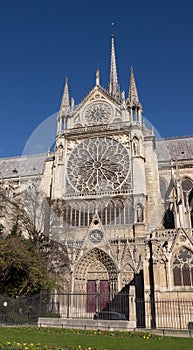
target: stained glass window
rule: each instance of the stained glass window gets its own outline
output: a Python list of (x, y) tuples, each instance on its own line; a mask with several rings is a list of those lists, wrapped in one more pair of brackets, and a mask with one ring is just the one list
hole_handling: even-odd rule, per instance
[(173, 265), (173, 269), (174, 285), (177, 286), (193, 286), (193, 273), (192, 275), (193, 269), (193, 253), (189, 250), (186, 248), (184, 248), (179, 250), (176, 254), (174, 258)]

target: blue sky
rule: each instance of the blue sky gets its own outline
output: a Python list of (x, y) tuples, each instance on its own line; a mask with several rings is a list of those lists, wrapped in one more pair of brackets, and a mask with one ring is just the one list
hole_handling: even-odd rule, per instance
[(180, 1), (176, 0), (148, 1), (136, 0), (122, 0), (118, 1), (100, 0), (96, 2), (86, 1), (38, 0), (8, 0), (0, 2), (0, 103), (1, 123), (0, 134), (1, 138), (0, 147), (0, 157), (11, 156), (22, 154), (25, 144), (35, 129), (47, 118), (58, 110), (61, 99), (65, 77), (69, 77), (70, 93), (75, 99), (77, 105), (94, 85), (95, 81), (95, 71), (98, 64), (100, 69), (101, 85), (107, 88), (109, 77), (111, 23), (115, 22), (115, 38), (118, 74), (121, 90), (128, 90), (130, 64), (133, 66), (139, 94), (144, 111), (144, 115), (155, 127), (162, 137), (168, 137), (193, 134), (193, 0)]

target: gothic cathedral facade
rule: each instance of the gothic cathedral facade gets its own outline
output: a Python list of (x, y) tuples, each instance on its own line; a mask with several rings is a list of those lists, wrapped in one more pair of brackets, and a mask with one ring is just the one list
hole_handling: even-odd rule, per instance
[[(124, 92), (120, 93), (116, 64), (114, 36), (112, 35), (110, 77), (109, 86), (107, 90), (100, 85), (100, 75), (97, 69), (95, 85), (76, 108), (73, 99), (70, 103), (67, 79), (66, 81), (60, 109), (57, 118), (57, 132), (54, 151), (44, 156), (30, 156), (31, 164), (39, 159), (41, 171), (41, 186), (57, 219), (51, 223), (51, 235), (67, 248), (70, 265), (61, 290), (73, 293), (119, 293), (124, 290), (136, 297), (148, 302), (151, 298), (168, 299), (172, 297), (191, 298), (193, 290), (193, 137), (183, 137), (163, 139), (157, 139), (153, 128), (148, 126), (142, 115), (143, 110), (138, 95), (133, 68), (130, 72), (130, 83), (127, 97)], [(5, 168), (10, 167), (14, 159), (0, 159), (1, 172), (6, 181), (14, 186), (19, 178), (19, 174), (6, 175)], [(22, 175), (32, 179), (32, 173)], [(14, 162), (20, 162), (19, 156)], [(128, 315), (131, 319), (135, 315)]]

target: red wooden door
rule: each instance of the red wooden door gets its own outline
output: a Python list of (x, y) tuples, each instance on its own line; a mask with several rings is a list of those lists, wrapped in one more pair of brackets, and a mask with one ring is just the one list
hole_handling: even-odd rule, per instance
[(109, 282), (106, 280), (101, 280), (99, 284), (99, 291), (100, 295), (99, 304), (99, 309), (102, 310), (106, 307), (109, 301)]
[(87, 312), (95, 312), (96, 310), (96, 281), (92, 280), (88, 280), (87, 283)]

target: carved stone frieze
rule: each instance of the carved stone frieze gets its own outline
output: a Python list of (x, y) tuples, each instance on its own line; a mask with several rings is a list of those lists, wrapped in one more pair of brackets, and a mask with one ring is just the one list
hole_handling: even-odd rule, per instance
[(67, 145), (67, 154), (74, 150), (78, 145), (81, 141), (79, 140), (68, 140)]
[(121, 272), (122, 272), (122, 287), (126, 286), (128, 284), (133, 280), (134, 276), (134, 271), (132, 267), (129, 263), (126, 263), (126, 264), (123, 268)]
[(126, 147), (129, 151), (131, 148), (131, 139), (130, 134), (121, 134), (117, 135), (113, 135), (113, 139), (117, 140), (119, 142), (125, 146), (123, 147)]

